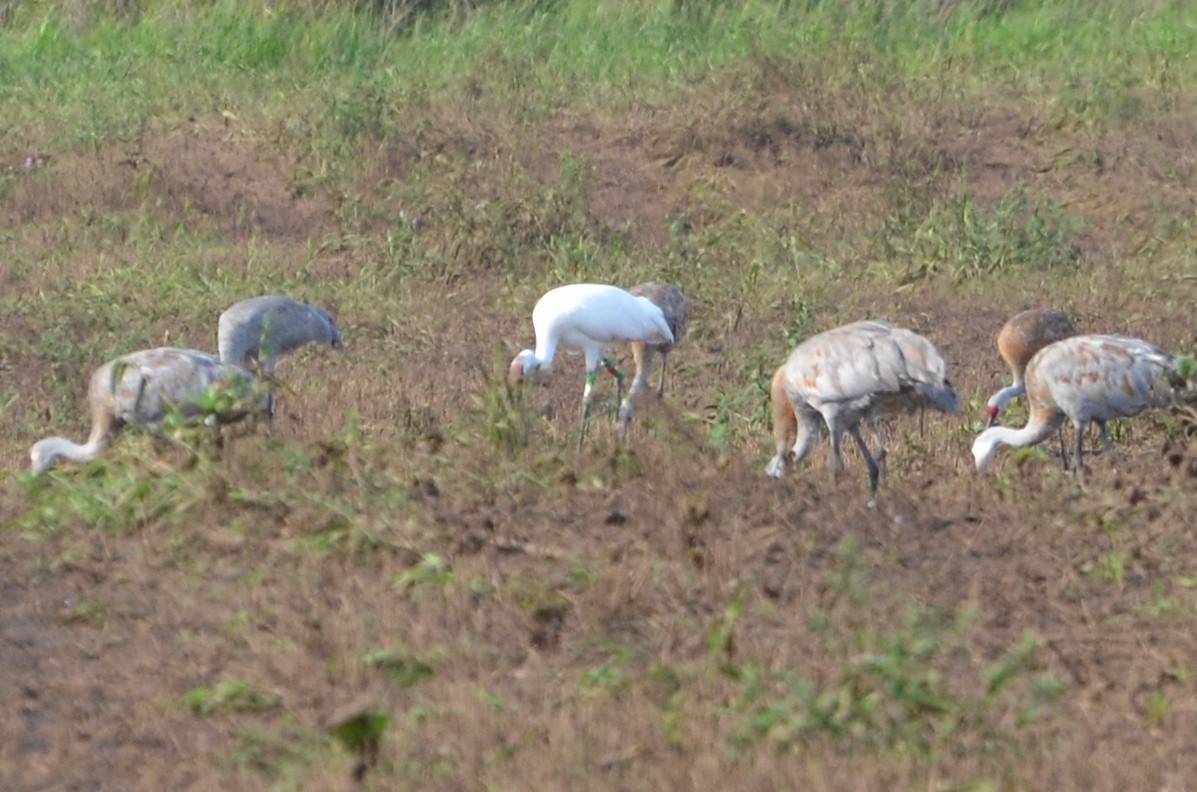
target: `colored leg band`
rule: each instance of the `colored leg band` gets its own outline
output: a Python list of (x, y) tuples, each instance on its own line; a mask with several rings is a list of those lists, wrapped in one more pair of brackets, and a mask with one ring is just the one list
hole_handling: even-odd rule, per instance
[(607, 372), (616, 378), (617, 380), (622, 381), (623, 375), (614, 365), (609, 359), (603, 358), (601, 362)]

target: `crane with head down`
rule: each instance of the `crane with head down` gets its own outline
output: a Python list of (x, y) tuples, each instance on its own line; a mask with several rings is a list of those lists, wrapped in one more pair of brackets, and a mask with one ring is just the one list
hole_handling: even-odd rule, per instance
[[(842, 437), (845, 431), (853, 438), (867, 464), (871, 491), (878, 488), (880, 469), (876, 459), (860, 435), (860, 421), (867, 420), (872, 425), (879, 418), (898, 412), (918, 410), (929, 406), (952, 415), (960, 411), (956, 393), (946, 374), (946, 365), (937, 348), (930, 341), (912, 331), (876, 321), (860, 321), (815, 335), (798, 345), (773, 377), (771, 391), (777, 452), (765, 469), (768, 476), (780, 478), (788, 464), (798, 464), (813, 448), (825, 423), (831, 438), (833, 478), (844, 468), (841, 453)], [(875, 433), (881, 458), (885, 457), (880, 435)]]

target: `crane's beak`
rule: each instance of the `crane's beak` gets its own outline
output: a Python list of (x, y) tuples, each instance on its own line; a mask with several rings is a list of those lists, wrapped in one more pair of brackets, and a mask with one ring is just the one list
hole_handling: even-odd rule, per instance
[(987, 428), (995, 426), (998, 422), (998, 412), (997, 408), (987, 406), (986, 409), (988, 415), (988, 419), (986, 424)]

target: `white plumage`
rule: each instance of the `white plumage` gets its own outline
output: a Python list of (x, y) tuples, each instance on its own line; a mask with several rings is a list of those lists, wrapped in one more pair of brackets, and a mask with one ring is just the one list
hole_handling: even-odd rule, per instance
[(229, 407), (215, 414), (216, 421), (225, 422), (240, 420), (251, 411), (249, 397), (252, 391), (252, 374), (241, 367), (196, 350), (165, 347), (134, 352), (105, 363), (94, 372), (90, 380), (88, 397), (92, 418), (91, 432), (87, 442), (81, 445), (62, 437), (49, 437), (35, 443), (30, 449), (31, 469), (36, 475), (46, 471), (61, 459), (88, 461), (104, 451), (125, 426), (153, 426), (161, 422), (172, 409), (185, 416), (194, 416), (203, 411), (197, 401), (210, 387), (227, 388), (232, 396)]
[[(218, 352), (221, 360), (273, 375), (279, 357), (309, 343), (323, 344), (339, 350), (343, 348), (343, 341), (335, 319), (324, 309), (281, 295), (264, 295), (240, 301), (224, 311), (218, 319)], [(265, 410), (268, 427), (272, 429), (273, 407), (273, 393), (267, 392)]]
[(578, 445), (579, 450), (584, 442), (597, 366), (608, 346), (636, 341), (651, 344), (672, 343), (673, 335), (661, 309), (647, 298), (635, 296), (615, 286), (592, 284), (573, 284), (553, 289), (540, 298), (533, 310), (532, 318), (536, 339), (536, 350), (524, 349), (511, 361), (509, 372), (511, 377), (518, 380), (536, 370), (550, 368), (559, 348), (581, 352), (585, 357), (586, 381), (582, 397), (581, 428)]
[(1106, 451), (1111, 447), (1105, 424), (1108, 420), (1135, 415), (1149, 408), (1166, 406), (1172, 402), (1184, 383), (1175, 368), (1175, 357), (1156, 346), (1136, 338), (1106, 335), (1079, 335), (1052, 343), (1036, 353), (1027, 366), (1024, 378), (1030, 414), (1028, 422), (1022, 429), (999, 426), (989, 427), (975, 439), (972, 449), (977, 469), (987, 470), (999, 445), (1022, 447), (1039, 443), (1059, 427), (1067, 417), (1075, 426), (1076, 444), (1073, 470), (1079, 478), (1082, 474), (1083, 436), (1089, 422), (1098, 423)]
[[(781, 478), (788, 462), (799, 463), (815, 445), (821, 432), (820, 421), (826, 425), (831, 437), (834, 477), (842, 470), (841, 442), (845, 430), (853, 437), (868, 466), (870, 489), (877, 490), (880, 468), (859, 433), (861, 419), (871, 422), (891, 413), (931, 407), (953, 414), (960, 412), (956, 393), (946, 375), (946, 364), (933, 343), (912, 331), (882, 322), (864, 321), (850, 324), (811, 337), (794, 349), (787, 361), (774, 375), (771, 391), (777, 452), (766, 468), (767, 475)], [(879, 454), (884, 458), (884, 448), (878, 435)]]

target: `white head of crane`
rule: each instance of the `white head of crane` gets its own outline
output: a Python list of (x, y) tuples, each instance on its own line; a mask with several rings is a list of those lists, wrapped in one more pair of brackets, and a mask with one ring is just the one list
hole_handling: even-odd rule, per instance
[[(635, 296), (616, 286), (594, 284), (572, 284), (553, 289), (542, 296), (533, 309), (532, 318), (536, 339), (536, 350), (526, 349), (515, 356), (509, 367), (509, 375), (518, 381), (533, 371), (550, 368), (559, 348), (581, 352), (585, 357), (586, 381), (582, 397), (581, 425), (578, 448), (583, 446), (597, 368), (608, 345), (637, 341), (652, 344), (672, 343), (674, 337), (661, 309), (647, 298)], [(619, 383), (622, 378), (612, 366), (608, 366)]]

